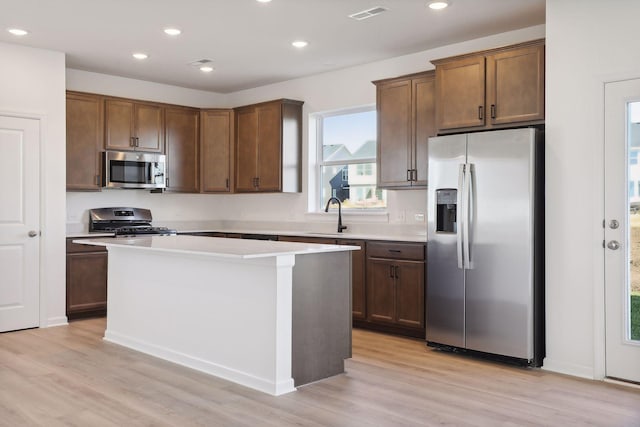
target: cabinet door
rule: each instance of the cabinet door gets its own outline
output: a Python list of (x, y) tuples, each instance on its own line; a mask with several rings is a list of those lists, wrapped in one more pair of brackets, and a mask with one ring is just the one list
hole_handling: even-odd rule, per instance
[(435, 76), (430, 76), (412, 80), (413, 112), (414, 136), (412, 139), (414, 147), (411, 151), (413, 156), (412, 163), (412, 168), (416, 170), (412, 186), (426, 186), (428, 177), (428, 138), (436, 135), (435, 116)]
[(134, 136), (134, 104), (128, 101), (107, 99), (105, 102), (105, 119), (106, 123), (105, 146), (106, 150), (134, 150), (134, 145), (132, 139)]
[(391, 324), (395, 323), (395, 308), (396, 304), (395, 291), (394, 264), (389, 260), (385, 260), (373, 258), (367, 258), (367, 306), (368, 320), (372, 322), (385, 323)]
[(492, 124), (499, 124), (541, 120), (544, 120), (544, 45), (515, 49), (498, 53), (487, 57), (487, 107)]
[(104, 133), (103, 122), (103, 109), (104, 101), (102, 97), (91, 95), (68, 93), (66, 99), (66, 174), (67, 190), (88, 190), (99, 191), (101, 187), (100, 170), (100, 158), (103, 147), (103, 137)]
[(377, 111), (378, 119), (377, 188), (390, 188), (407, 187), (411, 185), (409, 174), (412, 167), (411, 162), (412, 110), (411, 106), (412, 98), (412, 88), (411, 80), (379, 84), (377, 88)]
[(396, 290), (396, 322), (401, 325), (417, 328), (424, 328), (425, 310), (425, 301), (424, 297), (425, 285), (425, 266), (424, 262), (405, 261), (395, 261), (395, 268)]
[(436, 66), (436, 116), (437, 128), (441, 130), (445, 129), (468, 128), (484, 126), (486, 113), (484, 108), (485, 102), (485, 56), (478, 56), (444, 63)]
[(365, 248), (365, 242), (357, 240), (338, 240), (336, 244), (345, 245), (359, 246), (360, 250), (351, 252), (352, 260), (351, 269), (352, 267), (352, 315), (354, 319), (366, 319), (366, 301), (365, 278), (366, 265)]
[(199, 110), (168, 108), (165, 111), (165, 127), (167, 162), (167, 173), (168, 181), (167, 190), (179, 192), (198, 192), (200, 183), (198, 149), (199, 141), (198, 134)]
[(237, 110), (236, 115), (236, 172), (235, 187), (237, 192), (256, 192), (257, 164), (258, 155), (257, 150), (258, 124), (258, 114), (254, 108), (242, 110)]
[(67, 299), (67, 315), (72, 315), (75, 313), (80, 313), (105, 310), (107, 302), (107, 252), (99, 252), (97, 253), (79, 253), (67, 254), (67, 271), (66, 275)]
[(157, 105), (145, 104), (135, 104), (135, 135), (137, 139), (136, 149), (141, 151), (156, 152), (163, 152), (163, 112), (161, 107)]
[(265, 192), (281, 191), (282, 155), (282, 121), (281, 104), (278, 102), (262, 105), (257, 108), (258, 130), (258, 157), (257, 165), (258, 191)]
[(202, 182), (201, 191), (214, 193), (217, 192), (230, 192), (231, 188), (232, 166), (232, 116), (233, 112), (229, 110), (212, 110), (201, 112), (201, 172)]

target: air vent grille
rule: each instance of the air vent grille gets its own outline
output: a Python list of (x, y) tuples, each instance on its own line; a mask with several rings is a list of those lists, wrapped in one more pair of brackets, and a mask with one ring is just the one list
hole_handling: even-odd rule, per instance
[(189, 65), (193, 67), (199, 67), (212, 63), (213, 61), (209, 59), (201, 59), (189, 63), (188, 65)]
[(362, 20), (378, 15), (388, 10), (387, 8), (381, 7), (378, 6), (373, 8), (362, 11), (349, 15), (348, 17), (359, 21)]

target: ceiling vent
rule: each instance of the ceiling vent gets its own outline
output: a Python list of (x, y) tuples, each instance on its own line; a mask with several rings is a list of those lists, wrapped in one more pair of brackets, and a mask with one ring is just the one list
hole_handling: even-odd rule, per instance
[(378, 6), (373, 8), (355, 13), (348, 16), (350, 18), (360, 21), (380, 14), (388, 10), (387, 8), (381, 7)]
[(207, 59), (203, 59), (195, 61), (194, 61), (188, 64), (189, 65), (193, 67), (197, 67), (198, 68), (212, 63), (214, 61)]

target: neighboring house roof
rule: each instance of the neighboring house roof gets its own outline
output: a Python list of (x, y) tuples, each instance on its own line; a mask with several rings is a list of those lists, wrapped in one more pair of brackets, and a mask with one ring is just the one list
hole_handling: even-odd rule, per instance
[(338, 145), (323, 145), (323, 157), (324, 161), (339, 160), (343, 160), (341, 159), (347, 160), (352, 158), (352, 154), (350, 152), (342, 143)]
[(353, 157), (361, 159), (370, 158), (376, 158), (376, 149), (377, 149), (375, 140), (369, 140), (363, 144), (360, 148), (353, 153)]
[(328, 145), (323, 145), (323, 158), (325, 161), (340, 160), (374, 158), (376, 157), (376, 140), (370, 140), (362, 144), (353, 154), (344, 144)]

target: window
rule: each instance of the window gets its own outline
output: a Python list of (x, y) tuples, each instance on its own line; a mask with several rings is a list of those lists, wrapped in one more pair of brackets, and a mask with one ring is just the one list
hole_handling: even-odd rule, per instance
[(376, 154), (377, 150), (376, 131), (376, 115), (375, 106), (364, 109), (355, 109), (317, 116), (317, 134), (320, 195), (319, 206), (323, 207), (330, 197), (336, 197), (341, 201), (344, 209), (377, 209), (386, 208), (386, 190), (376, 189)]

